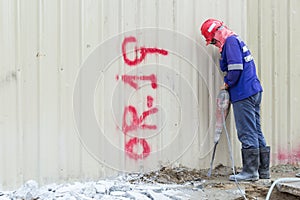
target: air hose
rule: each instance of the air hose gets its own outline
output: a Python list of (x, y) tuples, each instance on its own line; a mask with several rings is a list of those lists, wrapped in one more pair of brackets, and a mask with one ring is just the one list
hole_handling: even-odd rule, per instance
[(276, 179), (278, 180), (274, 181), (269, 190), (267, 195), (266, 200), (270, 200), (269, 199), (271, 195), (272, 191), (277, 183), (282, 182), (291, 182), (300, 181), (300, 178), (279, 178), (281, 179)]
[(228, 146), (230, 157), (232, 164), (233, 176), (234, 174), (235, 179), (235, 183), (238, 189), (245, 200), (247, 200), (246, 195), (245, 197), (245, 192), (242, 191), (236, 178), (235, 166), (233, 157), (232, 148), (228, 132), (226, 126), (225, 117), (223, 113), (222, 117), (223, 115), (223, 120), (224, 132), (225, 130), (227, 140)]
[(226, 125), (226, 118), (228, 115), (230, 107), (230, 103), (229, 94), (227, 90), (220, 90), (216, 100), (217, 100), (216, 119), (215, 133), (214, 142), (214, 146), (212, 158), (210, 165), (210, 168), (207, 175), (210, 178), (213, 165), (213, 161), (215, 156), (216, 148), (220, 138), (223, 129), (225, 131), (231, 160), (232, 164), (233, 173), (235, 178), (235, 183), (238, 189), (245, 200), (247, 200), (247, 199), (244, 193), (239, 186), (238, 182), (236, 179), (235, 167), (230, 140)]

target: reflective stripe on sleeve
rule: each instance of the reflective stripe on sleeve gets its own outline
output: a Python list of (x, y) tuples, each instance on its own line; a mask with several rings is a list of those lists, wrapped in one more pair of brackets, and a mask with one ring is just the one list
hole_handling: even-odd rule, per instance
[(243, 70), (243, 64), (229, 64), (228, 66), (228, 70)]
[(244, 58), (245, 62), (249, 62), (253, 60), (253, 56), (251, 54), (245, 57)]

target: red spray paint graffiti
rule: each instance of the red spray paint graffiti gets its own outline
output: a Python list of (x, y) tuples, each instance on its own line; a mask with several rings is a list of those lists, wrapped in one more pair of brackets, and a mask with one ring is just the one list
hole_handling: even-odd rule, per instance
[(300, 147), (296, 148), (291, 150), (292, 151), (279, 150), (277, 155), (277, 159), (282, 163), (287, 164), (285, 163), (294, 164), (298, 165), (300, 161)]
[[(152, 48), (140, 47), (139, 49), (136, 45), (134, 50), (135, 54), (135, 58), (134, 60), (130, 60), (127, 56), (126, 45), (129, 43), (137, 43), (137, 39), (134, 37), (130, 36), (125, 38), (122, 44), (122, 52), (124, 61), (127, 65), (131, 66), (135, 66), (139, 64), (144, 60), (148, 53), (149, 54), (155, 54), (168, 55), (168, 51), (164, 50), (165, 49)], [(140, 53), (140, 55), (138, 58), (138, 53)]]
[[(135, 137), (131, 139), (126, 143), (125, 149), (130, 158), (137, 160), (138, 159), (142, 159), (147, 157), (150, 153), (150, 147), (148, 143), (145, 139), (140, 139)], [(134, 150), (134, 147), (138, 146), (136, 145), (140, 145), (144, 148), (143, 149), (142, 153), (136, 153), (136, 150)]]
[[(158, 110), (157, 108), (153, 108), (149, 110), (143, 112), (141, 116), (139, 118), (138, 116), (136, 108), (132, 106), (128, 106), (124, 108), (123, 121), (122, 127), (124, 134), (127, 134), (128, 132), (137, 130), (138, 128), (145, 129), (152, 129), (152, 130), (157, 128), (157, 126), (155, 125), (142, 124), (142, 123), (149, 115), (154, 114), (158, 112)], [(132, 114), (131, 115), (130, 125), (127, 124), (127, 118), (128, 114)]]
[[(146, 76), (127, 75), (125, 74), (126, 75), (122, 75), (122, 80), (123, 82), (128, 84), (135, 89), (138, 89), (138, 83), (139, 79), (141, 81), (150, 81), (151, 83), (152, 88), (155, 89), (157, 88), (157, 80), (155, 75), (153, 74)], [(118, 81), (118, 77), (117, 75), (117, 79)]]
[[(158, 127), (154, 124), (146, 124), (145, 121), (150, 115), (156, 114), (159, 110), (155, 107), (153, 107), (153, 103), (154, 99), (151, 95), (147, 95), (147, 106), (149, 109), (145, 111), (139, 116), (136, 107), (132, 105), (125, 106), (123, 114), (122, 129), (125, 136), (125, 150), (128, 156), (134, 160), (143, 159), (147, 157), (151, 153), (151, 149), (149, 144), (146, 139), (140, 138), (135, 137), (126, 142), (126, 137), (130, 131), (136, 131), (139, 129), (155, 130)], [(127, 48), (128, 43), (137, 43), (137, 38), (131, 36), (124, 38), (122, 45), (122, 53), (124, 62), (129, 66), (136, 66), (140, 64), (144, 60), (148, 54), (157, 54), (165, 56), (169, 54), (167, 50), (156, 48), (140, 47), (134, 46), (135, 58), (132, 60), (128, 58), (127, 53)], [(157, 78), (155, 74), (146, 75), (138, 76), (125, 74), (121, 76), (124, 83), (129, 85), (136, 90), (140, 89), (139, 88), (139, 84), (142, 81), (150, 81), (152, 89), (157, 89)], [(143, 150), (139, 152), (137, 147), (141, 147)], [(119, 76), (117, 75), (115, 80), (119, 80)]]
[(154, 101), (153, 97), (149, 96), (147, 96), (147, 107), (150, 108), (153, 106), (153, 99)]

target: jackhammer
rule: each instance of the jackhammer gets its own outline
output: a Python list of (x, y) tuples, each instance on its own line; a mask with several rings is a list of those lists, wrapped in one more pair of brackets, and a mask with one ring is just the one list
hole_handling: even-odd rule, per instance
[(230, 107), (230, 101), (229, 94), (227, 90), (220, 90), (220, 91), (216, 99), (216, 122), (215, 126), (214, 145), (212, 159), (210, 164), (210, 168), (207, 175), (209, 178), (211, 175), (211, 173), (217, 145), (219, 141), (220, 137), (222, 133), (223, 128), (227, 128), (226, 127), (225, 121), (228, 115)]

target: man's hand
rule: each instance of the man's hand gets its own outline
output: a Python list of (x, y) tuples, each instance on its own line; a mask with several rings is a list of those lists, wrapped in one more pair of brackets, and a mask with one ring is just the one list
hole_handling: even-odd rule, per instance
[(228, 90), (228, 86), (229, 88), (228, 84), (224, 83), (220, 88), (220, 90)]

